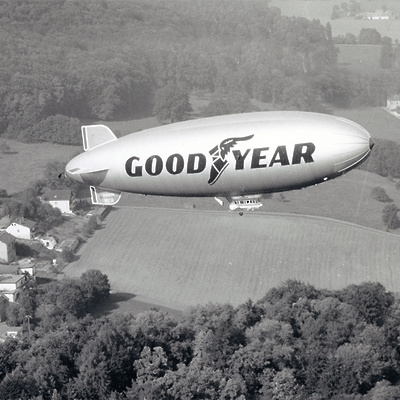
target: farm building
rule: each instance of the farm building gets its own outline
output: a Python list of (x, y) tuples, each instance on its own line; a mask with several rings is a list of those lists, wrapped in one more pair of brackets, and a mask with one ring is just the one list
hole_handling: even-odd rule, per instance
[(16, 259), (15, 238), (10, 234), (6, 232), (0, 232), (0, 261), (2, 262), (9, 263), (15, 260)]
[(28, 240), (32, 239), (33, 234), (35, 230), (36, 224), (34, 221), (29, 220), (25, 218), (21, 218), (23, 219), (16, 220), (13, 222), (11, 224), (5, 231), (17, 238), (22, 239), (28, 239)]
[(388, 20), (392, 18), (393, 18), (393, 14), (390, 10), (378, 9), (373, 12), (368, 12), (363, 14), (363, 18), (365, 19), (372, 20)]
[(4, 342), (8, 337), (12, 337), (14, 338), (18, 337), (19, 332), (23, 331), (22, 330), (22, 326), (17, 327), (13, 327), (9, 326), (5, 323), (1, 323), (0, 326), (0, 342)]
[(387, 109), (390, 111), (394, 111), (398, 108), (400, 107), (400, 95), (397, 94), (392, 96), (387, 99)]
[(57, 208), (63, 213), (68, 214), (72, 214), (71, 207), (70, 209), (72, 193), (71, 190), (63, 189), (65, 190), (48, 190), (42, 195), (41, 200), (51, 205), (52, 207)]
[(24, 265), (19, 267), (18, 270), (18, 275), (23, 275), (28, 276), (28, 277), (33, 279), (34, 281), (36, 278), (36, 266), (35, 264), (31, 264), (29, 265)]
[(57, 245), (57, 242), (55, 238), (50, 236), (47, 236), (43, 238), (38, 239), (40, 240), (40, 241), (46, 248), (50, 250), (54, 249)]
[(8, 298), (10, 302), (15, 302), (18, 298), (19, 293), (28, 280), (29, 279), (27, 275), (0, 275), (0, 293)]

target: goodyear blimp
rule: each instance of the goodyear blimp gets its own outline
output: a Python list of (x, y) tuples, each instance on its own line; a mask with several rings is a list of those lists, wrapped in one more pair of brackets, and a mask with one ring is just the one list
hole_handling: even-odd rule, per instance
[(230, 210), (252, 210), (260, 207), (263, 194), (298, 189), (317, 184), (337, 177), (357, 166), (369, 156), (374, 144), (368, 132), (361, 126), (347, 119), (329, 115), (303, 112), (279, 111), (229, 115), (186, 121), (154, 128), (117, 138), (109, 128), (103, 125), (82, 126), (84, 152), (73, 159), (66, 166), (66, 175), (75, 180), (90, 185), (93, 204), (112, 205), (117, 203), (122, 192), (167, 196), (198, 197), (214, 197), (222, 204), (221, 198), (227, 198)]

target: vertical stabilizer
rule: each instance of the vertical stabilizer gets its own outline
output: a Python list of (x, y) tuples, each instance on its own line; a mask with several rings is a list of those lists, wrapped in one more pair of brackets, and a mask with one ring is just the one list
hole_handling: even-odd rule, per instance
[(116, 136), (114, 134), (107, 126), (103, 125), (90, 125), (86, 126), (82, 126), (81, 131), (82, 131), (83, 145), (84, 151), (86, 151), (96, 147), (112, 141), (117, 140)]

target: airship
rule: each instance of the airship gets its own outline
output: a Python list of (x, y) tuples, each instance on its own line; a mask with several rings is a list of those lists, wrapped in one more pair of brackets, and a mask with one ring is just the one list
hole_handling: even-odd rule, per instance
[(104, 205), (114, 205), (119, 201), (122, 192), (162, 196), (199, 197), (214, 197), (222, 206), (226, 197), (230, 210), (237, 210), (242, 215), (243, 211), (252, 210), (262, 207), (263, 194), (300, 189), (333, 179), (356, 167), (368, 158), (374, 145), (370, 135), (363, 127), (347, 119), (335, 116), (316, 113), (291, 111), (270, 111), (228, 115), (185, 121), (157, 127), (130, 134), (118, 139), (106, 125), (89, 125), (81, 127), (84, 152), (72, 159), (66, 166), (65, 175), (70, 178), (89, 185), (93, 204)]

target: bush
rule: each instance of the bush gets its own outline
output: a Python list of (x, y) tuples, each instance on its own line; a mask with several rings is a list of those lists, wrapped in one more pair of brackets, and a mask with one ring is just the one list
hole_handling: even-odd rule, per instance
[(400, 220), (397, 214), (400, 209), (395, 205), (391, 204), (392, 205), (388, 205), (383, 209), (382, 216), (383, 221), (387, 229), (397, 229), (400, 225)]
[(72, 250), (68, 249), (64, 249), (61, 254), (63, 262), (69, 263), (73, 261), (74, 257), (74, 252)]
[(371, 192), (371, 195), (373, 199), (379, 201), (379, 202), (388, 203), (393, 202), (393, 200), (388, 196), (383, 188), (379, 187), (374, 187)]

